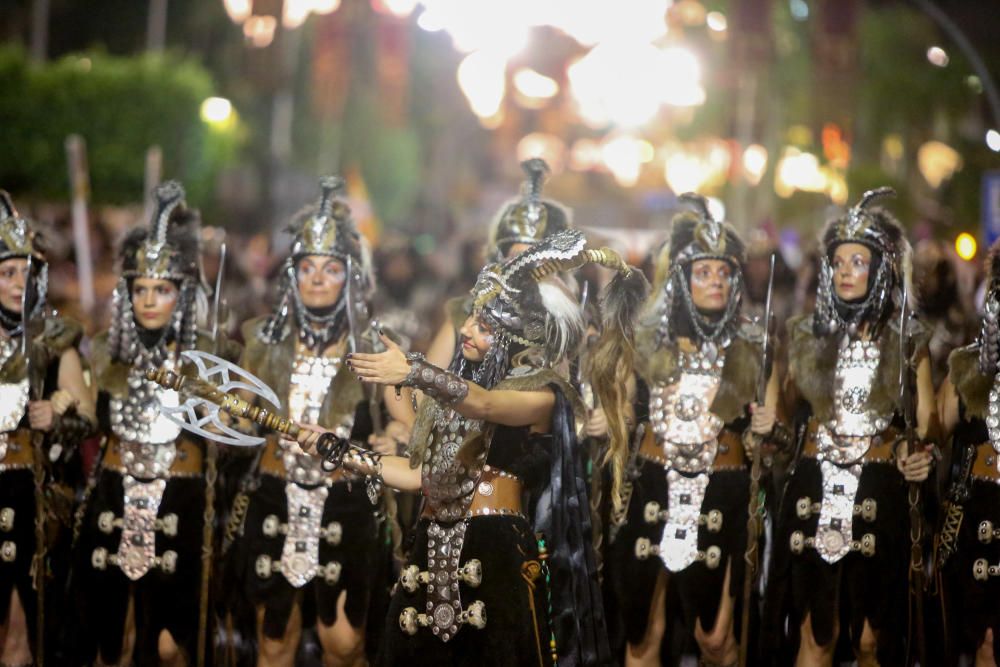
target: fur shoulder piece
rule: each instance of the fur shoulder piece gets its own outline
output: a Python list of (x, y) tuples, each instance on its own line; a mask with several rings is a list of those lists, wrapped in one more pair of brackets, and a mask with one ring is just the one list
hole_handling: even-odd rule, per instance
[[(286, 336), (274, 344), (265, 343), (256, 335), (264, 324), (265, 316), (248, 321), (243, 327), (245, 342), (241, 365), (271, 387), (282, 402), (282, 409), (286, 411), (292, 371), (295, 361), (295, 336)], [(342, 364), (332, 381), (320, 411), (319, 425), (329, 428), (342, 424), (348, 417), (353, 415), (358, 405), (365, 398), (361, 382)]]
[(754, 344), (759, 345), (763, 344), (763, 326), (757, 321), (753, 321), (747, 318), (743, 318), (740, 322), (736, 334), (737, 337)]
[[(243, 323), (241, 327), (241, 331), (245, 345), (249, 345), (252, 340), (263, 345), (263, 330), (271, 316), (267, 315), (253, 318)], [(286, 320), (277, 336), (278, 340), (282, 342), (289, 338), (291, 331), (291, 324)]]
[[(555, 371), (545, 368), (520, 367), (515, 369), (502, 381), (496, 385), (495, 389), (499, 390), (520, 391), (538, 391), (553, 385), (557, 386), (565, 396), (567, 400), (573, 408), (574, 414), (578, 422), (582, 419), (586, 412), (579, 393), (568, 381)], [(528, 369), (523, 372), (519, 373), (520, 369)]]
[[(833, 395), (839, 336), (815, 337), (812, 328), (812, 315), (792, 317), (786, 326), (790, 336), (788, 357), (790, 374), (803, 398), (811, 405), (813, 413), (818, 420), (825, 422), (834, 419)], [(884, 327), (879, 337), (878, 346), (881, 353), (878, 369), (865, 408), (879, 415), (891, 415), (898, 410), (899, 386), (899, 328), (897, 322)], [(911, 320), (909, 333), (912, 339), (912, 351), (911, 361), (916, 362), (927, 354), (929, 331), (927, 327), (917, 320)]]
[(753, 340), (751, 331), (745, 336), (741, 334), (734, 339), (727, 350), (722, 379), (719, 390), (711, 407), (711, 411), (722, 419), (725, 423), (729, 423), (743, 416), (746, 412), (746, 406), (755, 400), (756, 386), (760, 371), (761, 349), (762, 339)]
[(968, 417), (985, 419), (988, 405), (988, 398), (995, 378), (981, 374), (979, 367), (979, 348), (978, 343), (953, 350), (948, 358), (949, 373), (948, 377), (955, 389)]
[(652, 360), (653, 356), (658, 352), (656, 341), (658, 333), (658, 326), (638, 326), (635, 331), (635, 349), (636, 369), (639, 374), (644, 376), (641, 360)]
[(238, 363), (242, 355), (243, 346), (236, 341), (223, 334), (219, 334), (220, 338), (217, 345), (208, 332), (200, 331), (197, 334), (196, 348), (199, 350), (207, 351), (217, 355), (221, 358), (234, 363)]
[[(746, 406), (754, 400), (760, 365), (760, 340), (756, 340), (751, 327), (744, 326), (730, 344), (726, 351), (726, 358), (719, 390), (709, 410), (728, 423), (744, 415)], [(668, 385), (678, 381), (677, 366), (677, 353), (674, 345), (662, 346), (649, 354), (641, 350), (637, 358), (647, 360), (645, 364), (637, 364), (638, 373), (648, 385)]]
[(90, 346), (90, 360), (95, 384), (99, 391), (103, 391), (113, 396), (122, 396), (128, 392), (127, 380), (128, 366), (124, 364), (113, 362), (108, 347), (108, 332), (106, 331), (92, 338)]
[(40, 335), (35, 342), (43, 345), (55, 355), (61, 355), (66, 349), (78, 347), (83, 335), (83, 329), (80, 323), (72, 319), (57, 315), (45, 319), (44, 328)]
[[(57, 361), (67, 349), (78, 347), (83, 335), (82, 326), (76, 321), (53, 314), (47, 317), (43, 321), (34, 323), (31, 328), (31, 355), (33, 372), (31, 382), (36, 385), (44, 380), (46, 371), (52, 363)], [(25, 366), (19, 346), (0, 368), (0, 383), (18, 383), (24, 378)]]
[[(284, 334), (276, 345), (264, 342), (260, 335), (267, 321), (268, 316), (261, 316), (247, 321), (242, 325), (241, 330), (244, 342), (244, 346), (241, 363), (246, 369), (264, 379), (262, 373), (268, 372), (264, 366), (265, 360), (274, 354), (273, 348), (285, 349), (290, 363), (294, 354), (294, 339)], [(273, 384), (265, 379), (266, 383), (274, 388)]]

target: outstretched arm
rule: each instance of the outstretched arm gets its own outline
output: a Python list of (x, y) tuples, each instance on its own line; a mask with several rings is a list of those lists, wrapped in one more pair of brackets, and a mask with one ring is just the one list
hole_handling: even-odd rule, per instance
[[(533, 391), (519, 391), (489, 390), (431, 365), (426, 362), (409, 359), (396, 344), (386, 337), (382, 336), (387, 351), (377, 354), (364, 354), (356, 353), (348, 356), (347, 363), (352, 370), (364, 382), (392, 385), (404, 384), (428, 391), (432, 390), (439, 380), (440, 394), (436, 400), (449, 405), (465, 417), (513, 427), (529, 426), (538, 431), (548, 431), (555, 397), (551, 390)], [(419, 365), (416, 375), (421, 377), (411, 378), (415, 365)], [(424, 378), (424, 370), (429, 377)]]
[[(343, 461), (344, 467), (359, 474), (381, 478), (386, 485), (401, 491), (419, 491), (421, 487), (421, 474), (420, 469), (410, 467), (409, 459), (401, 456), (391, 455), (381, 456), (375, 459), (376, 463), (372, 465), (372, 459), (365, 459), (351, 451), (346, 454)], [(308, 453), (316, 454), (316, 445), (321, 435), (330, 431), (313, 425), (299, 424), (300, 430), (297, 440), (302, 450)]]

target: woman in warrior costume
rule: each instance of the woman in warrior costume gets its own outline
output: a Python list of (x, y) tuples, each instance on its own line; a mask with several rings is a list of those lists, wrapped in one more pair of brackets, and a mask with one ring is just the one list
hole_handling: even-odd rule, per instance
[[(303, 628), (315, 619), (325, 665), (365, 664), (365, 624), (374, 596), (385, 594), (379, 580), (379, 563), (385, 560), (375, 497), (370, 497), (365, 484), (343, 470), (328, 475), (314, 456), (306, 455), (293, 441), (270, 439), (259, 456), (237, 552), (247, 597), (256, 608), (260, 666), (293, 665)], [(273, 314), (244, 324), (244, 367), (264, 380), (286, 402), (292, 419), (332, 430), (341, 437), (366, 438), (374, 429), (362, 385), (343, 365), (349, 336), (363, 333), (350, 330), (349, 308), (366, 328), (364, 304), (373, 287), (368, 254), (342, 195), (344, 179), (329, 177), (321, 180), (322, 193), (317, 205), (307, 207), (294, 218), (289, 231), (294, 235), (291, 254), (284, 266), (281, 298)]]
[[(874, 199), (893, 192), (888, 187), (865, 193), (859, 204), (828, 224), (821, 235), (821, 270), (815, 312), (789, 320), (788, 373), (784, 390), (787, 406), (793, 406), (802, 448), (789, 476), (776, 524), (771, 596), (772, 632), (784, 637), (783, 648), (797, 653), (796, 665), (831, 665), (835, 657), (839, 637), (845, 637), (861, 665), (903, 664), (909, 552), (907, 482), (918, 483), (927, 478), (933, 458), (923, 445), (937, 433), (937, 415), (924, 330), (913, 320), (901, 334), (898, 316), (910, 277), (910, 248), (900, 224), (884, 209), (870, 206)], [(904, 438), (904, 408), (900, 400), (900, 349), (905, 349), (915, 373), (916, 433), (922, 442), (910, 452)]]
[[(387, 341), (388, 351), (378, 355), (352, 355), (348, 362), (362, 381), (416, 388), (426, 393), (413, 429), (410, 458), (349, 456), (346, 465), (397, 488), (423, 492), (426, 506), (417, 530), (416, 544), (392, 599), (379, 664), (462, 665), (599, 664), (610, 664), (593, 551), (581, 453), (574, 440), (574, 414), (580, 411), (578, 395), (551, 367), (579, 344), (583, 328), (578, 305), (553, 273), (596, 261), (619, 270), (612, 294), (639, 294), (610, 309), (628, 323), (627, 314), (644, 292), (645, 282), (639, 272), (630, 270), (609, 250), (585, 250), (582, 234), (571, 230), (552, 236), (502, 265), (485, 267), (473, 292), (473, 312), (462, 327), (462, 345), (448, 370), (437, 368), (418, 355), (406, 355)], [(601, 342), (617, 349), (602, 359), (627, 356), (621, 329)], [(530, 524), (521, 497), (539, 498)], [(537, 543), (535, 530), (545, 537)]]
[(667, 626), (667, 589), (673, 588), (671, 599), (679, 600), (685, 643), (695, 638), (703, 664), (735, 665), (738, 651), (733, 623), (741, 607), (749, 484), (749, 455), (761, 436), (771, 436), (779, 387), (771, 374), (764, 406), (754, 404), (762, 354), (760, 334), (740, 319), (744, 244), (731, 226), (714, 220), (703, 197), (688, 193), (680, 198), (697, 204), (697, 212), (682, 212), (674, 219), (669, 240), (658, 256), (654, 289), (637, 332), (637, 372), (643, 398), (635, 413), (642, 415), (628, 503), (616, 516), (616, 537), (606, 556), (607, 575), (625, 612), (626, 665), (661, 665), (660, 649)]
[(944, 432), (953, 435), (951, 447), (952, 476), (944, 523), (937, 541), (937, 561), (944, 583), (942, 598), (949, 632), (950, 664), (956, 664), (959, 655), (973, 655), (976, 666), (997, 665), (996, 656), (1000, 654), (1000, 516), (1000, 377), (997, 371), (1000, 356), (1000, 244), (995, 244), (990, 252), (985, 310), (980, 336), (975, 344), (952, 351), (948, 363), (950, 371), (939, 392), (939, 406)]
[[(83, 332), (77, 323), (59, 316), (46, 305), (47, 268), (32, 223), (18, 215), (7, 192), (0, 190), (0, 665), (29, 665), (42, 660), (35, 650), (39, 643), (37, 582), (32, 573), (36, 556), (42, 555), (35, 538), (46, 529), (44, 517), (53, 515), (49, 493), (43, 493), (46, 460), (75, 445), (91, 431), (95, 418), (91, 390), (86, 386), (77, 347)], [(24, 319), (29, 320), (28, 364), (23, 355)], [(31, 315), (22, 318), (25, 306)]]
[(163, 414), (163, 409), (179, 405), (179, 395), (144, 379), (148, 367), (182, 368), (184, 350), (215, 350), (213, 342), (196, 331), (197, 308), (205, 302), (199, 255), (200, 220), (197, 212), (186, 208), (182, 186), (173, 180), (156, 188), (157, 206), (149, 228), (137, 228), (125, 238), (121, 251), (122, 273), (113, 294), (111, 330), (93, 339), (91, 359), (98, 392), (98, 419), (106, 436), (94, 481), (81, 512), (74, 576), (80, 615), (80, 661), (102, 664), (184, 665), (195, 661), (204, 606), (201, 591), (202, 548), (207, 478), (214, 478), (213, 461), (205, 456), (205, 442), (191, 437)]
[[(520, 163), (526, 177), (522, 189), (522, 195), (506, 202), (499, 208), (491, 224), (486, 251), (488, 262), (500, 262), (511, 258), (532, 247), (545, 238), (569, 228), (572, 223), (572, 212), (555, 200), (541, 198), (542, 187), (550, 172), (549, 165), (540, 158), (533, 158)], [(461, 338), (460, 330), (469, 314), (469, 296), (450, 298), (445, 305), (445, 319), (428, 349), (427, 358), (430, 363), (440, 366), (448, 364), (455, 355)]]

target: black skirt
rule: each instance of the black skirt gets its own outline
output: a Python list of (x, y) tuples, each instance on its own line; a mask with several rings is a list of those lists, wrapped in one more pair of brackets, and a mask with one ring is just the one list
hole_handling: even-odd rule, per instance
[(274, 562), (280, 561), (285, 537), (281, 534), (270, 536), (264, 535), (263, 526), (266, 516), (275, 515), (280, 523), (288, 523), (288, 511), (284, 480), (265, 474), (260, 476), (260, 486), (251, 494), (243, 531), (235, 550), (239, 572), (247, 599), (254, 606), (263, 605), (265, 612), (263, 630), (265, 636), (275, 638), (283, 637), (298, 591), (302, 590), (303, 626), (313, 625), (315, 615), (326, 625), (333, 625), (337, 619), (337, 601), (342, 591), (346, 591), (345, 612), (351, 625), (356, 628), (364, 628), (373, 594), (380, 589), (378, 585), (382, 571), (380, 556), (385, 546), (380, 539), (375, 507), (369, 500), (363, 480), (337, 483), (331, 486), (323, 508), (321, 526), (337, 521), (342, 526), (342, 539), (334, 546), (321, 538), (319, 544), (319, 565), (337, 561), (341, 566), (340, 577), (332, 584), (317, 575), (298, 590), (281, 573), (273, 572), (264, 578), (257, 574), (255, 565), (259, 556), (266, 555)]
[[(687, 638), (685, 650), (694, 650), (691, 640), (697, 620), (706, 632), (715, 626), (725, 577), (725, 566), (728, 560), (731, 567), (729, 594), (738, 600), (734, 611), (738, 619), (743, 584), (749, 483), (749, 473), (743, 469), (712, 472), (702, 506), (702, 514), (718, 509), (723, 515), (721, 532), (713, 533), (699, 527), (698, 550), (704, 550), (717, 545), (721, 551), (720, 567), (710, 570), (703, 561), (696, 562), (679, 572), (668, 574), (668, 600), (672, 601), (667, 610), (668, 628), (677, 620), (682, 626), (672, 631)], [(662, 560), (655, 554), (641, 561), (635, 554), (636, 541), (643, 537), (658, 545), (662, 536), (663, 522), (647, 523), (643, 517), (646, 504), (653, 500), (665, 509), (668, 503), (668, 482), (662, 464), (640, 458), (640, 477), (635, 480), (625, 522), (618, 532), (605, 557), (605, 576), (609, 578), (622, 613), (628, 643), (639, 644), (645, 636), (656, 582), (660, 572), (665, 570)]]
[(31, 575), (31, 566), (35, 551), (35, 519), (36, 515), (34, 477), (32, 469), (17, 469), (0, 473), (0, 508), (13, 510), (13, 523), (9, 531), (0, 531), (0, 544), (7, 550), (11, 549), (6, 543), (13, 543), (14, 557), (12, 562), (0, 557), (0, 625), (7, 625), (12, 591), (16, 588), (23, 608), (33, 645), (36, 629), (36, 598)]
[(904, 658), (908, 594), (909, 536), (907, 489), (902, 476), (892, 463), (867, 463), (862, 469), (855, 501), (871, 498), (877, 502), (876, 521), (869, 522), (856, 515), (852, 523), (852, 538), (859, 541), (867, 532), (875, 535), (875, 554), (868, 557), (854, 550), (832, 565), (824, 561), (814, 548), (804, 548), (801, 554), (792, 554), (789, 540), (793, 531), (802, 531), (805, 537), (815, 536), (819, 520), (818, 513), (802, 520), (796, 513), (796, 500), (805, 496), (817, 503), (822, 496), (822, 475), (819, 461), (803, 457), (788, 480), (776, 527), (772, 571), (768, 603), (771, 613), (769, 628), (770, 653), (780, 665), (794, 656), (800, 640), (799, 630), (806, 613), (810, 614), (814, 637), (821, 646), (833, 642), (835, 625), (839, 623), (840, 654), (848, 657), (847, 647), (857, 648), (865, 621), (878, 633), (877, 658), (884, 665), (901, 664)]
[(114, 528), (108, 535), (98, 528), (98, 518), (102, 512), (109, 511), (121, 518), (124, 510), (122, 477), (117, 471), (101, 470), (98, 481), (86, 502), (74, 558), (73, 587), (72, 593), (77, 605), (79, 632), (75, 640), (80, 664), (92, 662), (99, 651), (106, 663), (119, 660), (130, 591), (134, 596), (136, 640), (132, 661), (140, 665), (158, 663), (158, 636), (166, 629), (191, 663), (196, 655), (200, 610), (203, 522), (205, 502), (205, 481), (200, 478), (174, 478), (167, 481), (157, 516), (173, 513), (179, 517), (177, 536), (170, 537), (156, 531), (156, 556), (173, 549), (177, 554), (176, 572), (170, 573), (154, 567), (133, 583), (118, 567), (108, 563), (104, 570), (93, 567), (92, 558), (93, 550), (103, 546), (111, 555), (118, 551), (122, 529)]
[(974, 579), (973, 569), (977, 560), (984, 559), (989, 566), (1000, 564), (1000, 541), (995, 538), (988, 543), (981, 542), (978, 537), (979, 525), (985, 521), (991, 522), (994, 530), (1000, 527), (1000, 485), (989, 481), (973, 480), (970, 485), (970, 496), (964, 506), (964, 515), (959, 535), (957, 551), (947, 564), (944, 573), (946, 605), (949, 613), (948, 626), (952, 634), (951, 641), (960, 653), (974, 654), (989, 627), (994, 631), (994, 654), (1000, 656), (1000, 577), (990, 576), (984, 581)]
[[(482, 516), (469, 519), (460, 565), (476, 557), (482, 563), (482, 583), (474, 589), (463, 583), (460, 587), (462, 606), (467, 609), (472, 602), (480, 599), (485, 605), (486, 625), (480, 629), (467, 625), (461, 626), (456, 635), (447, 642), (442, 641), (427, 628), (419, 628), (413, 636), (400, 629), (399, 618), (404, 609), (413, 606), (420, 614), (425, 612), (426, 590), (423, 584), (412, 594), (397, 584), (390, 602), (383, 640), (376, 663), (387, 667), (398, 665), (459, 666), (509, 666), (552, 665), (547, 591), (544, 573), (533, 578), (532, 573), (538, 563), (538, 550), (534, 533), (524, 518), (512, 516)], [(428, 520), (422, 520), (417, 527), (415, 548), (409, 563), (415, 564), (424, 572), (427, 568)]]

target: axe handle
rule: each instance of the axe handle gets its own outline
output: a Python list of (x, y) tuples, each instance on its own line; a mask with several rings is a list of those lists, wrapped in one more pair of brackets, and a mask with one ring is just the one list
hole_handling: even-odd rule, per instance
[(168, 389), (196, 396), (217, 405), (221, 411), (236, 417), (250, 420), (268, 429), (282, 434), (293, 440), (298, 438), (300, 428), (296, 423), (286, 417), (250, 403), (236, 394), (220, 391), (215, 385), (200, 379), (184, 375), (162, 368), (151, 368), (146, 370), (146, 378)]

